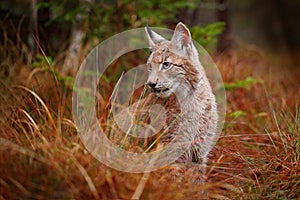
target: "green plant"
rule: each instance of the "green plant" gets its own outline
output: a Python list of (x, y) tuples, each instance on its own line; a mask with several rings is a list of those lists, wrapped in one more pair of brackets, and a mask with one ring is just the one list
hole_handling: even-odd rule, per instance
[(256, 79), (250, 76), (245, 79), (243, 80), (236, 80), (235, 82), (229, 83), (224, 83), (225, 90), (229, 91), (241, 88), (245, 88), (245, 89), (249, 90), (251, 85), (258, 83), (262, 83), (263, 81), (259, 79)]
[(57, 81), (57, 86), (66, 86), (70, 88), (72, 87), (74, 79), (74, 77), (70, 76), (62, 76), (58, 70), (57, 70), (55, 61), (54, 60), (52, 57), (40, 54), (37, 54), (36, 57), (36, 61), (33, 62), (31, 66), (38, 70), (32, 72), (35, 73), (38, 71), (47, 72), (47, 73), (51, 73), (54, 78), (55, 81)]
[(214, 50), (217, 43), (217, 36), (223, 32), (225, 27), (225, 23), (223, 22), (216, 22), (203, 27), (196, 26), (191, 28), (191, 33), (194, 39), (206, 48), (211, 51), (212, 50)]

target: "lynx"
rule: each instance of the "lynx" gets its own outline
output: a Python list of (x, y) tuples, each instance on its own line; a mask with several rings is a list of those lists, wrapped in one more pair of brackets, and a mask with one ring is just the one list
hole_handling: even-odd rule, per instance
[[(200, 63), (198, 53), (192, 41), (191, 35), (188, 29), (183, 23), (178, 23), (171, 40), (169, 41), (150, 29), (148, 26), (145, 28), (149, 43), (150, 48), (152, 52), (147, 61), (148, 79), (145, 85), (150, 89), (150, 93), (145, 98), (133, 103), (129, 109), (125, 109), (113, 118), (118, 122), (118, 126), (127, 134), (132, 128), (132, 118), (136, 119), (135, 124), (146, 124), (150, 122), (148, 108), (155, 104), (160, 104), (164, 107), (166, 120), (162, 122), (163, 124), (160, 133), (147, 139), (141, 144), (151, 144), (155, 141), (158, 145), (162, 146), (169, 143), (176, 142), (176, 138), (180, 138), (180, 141), (189, 145), (186, 152), (182, 156), (178, 158), (177, 163), (190, 163), (194, 162), (199, 163), (206, 164), (208, 155), (213, 146), (217, 136), (216, 131), (218, 118), (216, 101), (209, 82), (206, 76), (204, 69)], [(113, 141), (117, 143), (125, 143), (121, 135), (111, 133), (110, 136)]]
[[(167, 99), (166, 107), (167, 113), (167, 119), (164, 128), (170, 128), (161, 138), (161, 143), (166, 143), (171, 142), (175, 138), (176, 134), (180, 134), (190, 145), (186, 153), (179, 158), (176, 162), (197, 162), (205, 165), (207, 161), (207, 157), (213, 146), (217, 137), (216, 133), (218, 117), (216, 100), (209, 82), (204, 70), (199, 60), (198, 53), (192, 41), (190, 32), (186, 26), (180, 22), (176, 27), (171, 40), (169, 41), (150, 29), (149, 26), (145, 27), (146, 33), (149, 41), (149, 45), (152, 52), (147, 60), (148, 78), (146, 85), (150, 88), (153, 94), (159, 99)], [(175, 119), (177, 112), (180, 112), (180, 117)], [(180, 131), (176, 130), (180, 124)]]

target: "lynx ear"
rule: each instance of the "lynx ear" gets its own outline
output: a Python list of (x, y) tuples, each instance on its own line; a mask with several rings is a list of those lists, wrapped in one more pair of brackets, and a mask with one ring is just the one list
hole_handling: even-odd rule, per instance
[(166, 39), (164, 39), (164, 38), (155, 32), (151, 30), (148, 26), (148, 23), (147, 26), (145, 28), (146, 34), (148, 38), (149, 44), (149, 45), (151, 48), (155, 46), (160, 42)]
[(175, 45), (180, 49), (182, 49), (184, 47), (188, 47), (191, 43), (192, 41), (190, 32), (186, 26), (183, 23), (179, 22), (176, 26), (171, 42)]

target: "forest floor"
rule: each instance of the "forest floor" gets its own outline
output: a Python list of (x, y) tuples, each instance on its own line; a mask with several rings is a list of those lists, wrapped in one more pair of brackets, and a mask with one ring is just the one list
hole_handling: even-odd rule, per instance
[(285, 60), (285, 56), (268, 55), (253, 46), (245, 46), (214, 57), (226, 87), (227, 104), (226, 119), (222, 133), (210, 156), (208, 166), (207, 183), (197, 183), (189, 181), (196, 175), (194, 171), (187, 170), (174, 175), (170, 166), (150, 173), (145, 185), (137, 191), (137, 187), (143, 174), (133, 174), (117, 171), (103, 165), (87, 152), (78, 135), (72, 117), (71, 103), (72, 89), (64, 80), (58, 79), (51, 70), (43, 70), (20, 64), (16, 67), (21, 69), (9, 80), (1, 79), (0, 84), (0, 187), (0, 199), (131, 199), (134, 193), (141, 192), (141, 199), (296, 199), (300, 199), (300, 78), (299, 67), (293, 63)]

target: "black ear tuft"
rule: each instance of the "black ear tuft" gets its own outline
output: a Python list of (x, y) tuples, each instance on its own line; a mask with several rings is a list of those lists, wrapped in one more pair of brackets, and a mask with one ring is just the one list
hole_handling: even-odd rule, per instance
[(150, 47), (153, 47), (162, 41), (166, 40), (161, 36), (155, 32), (151, 30), (151, 29), (148, 25), (148, 21), (145, 28), (145, 29), (148, 39)]
[(182, 18), (182, 17), (179, 16), (178, 19), (179, 23), (183, 23), (184, 25), (184, 22)]

